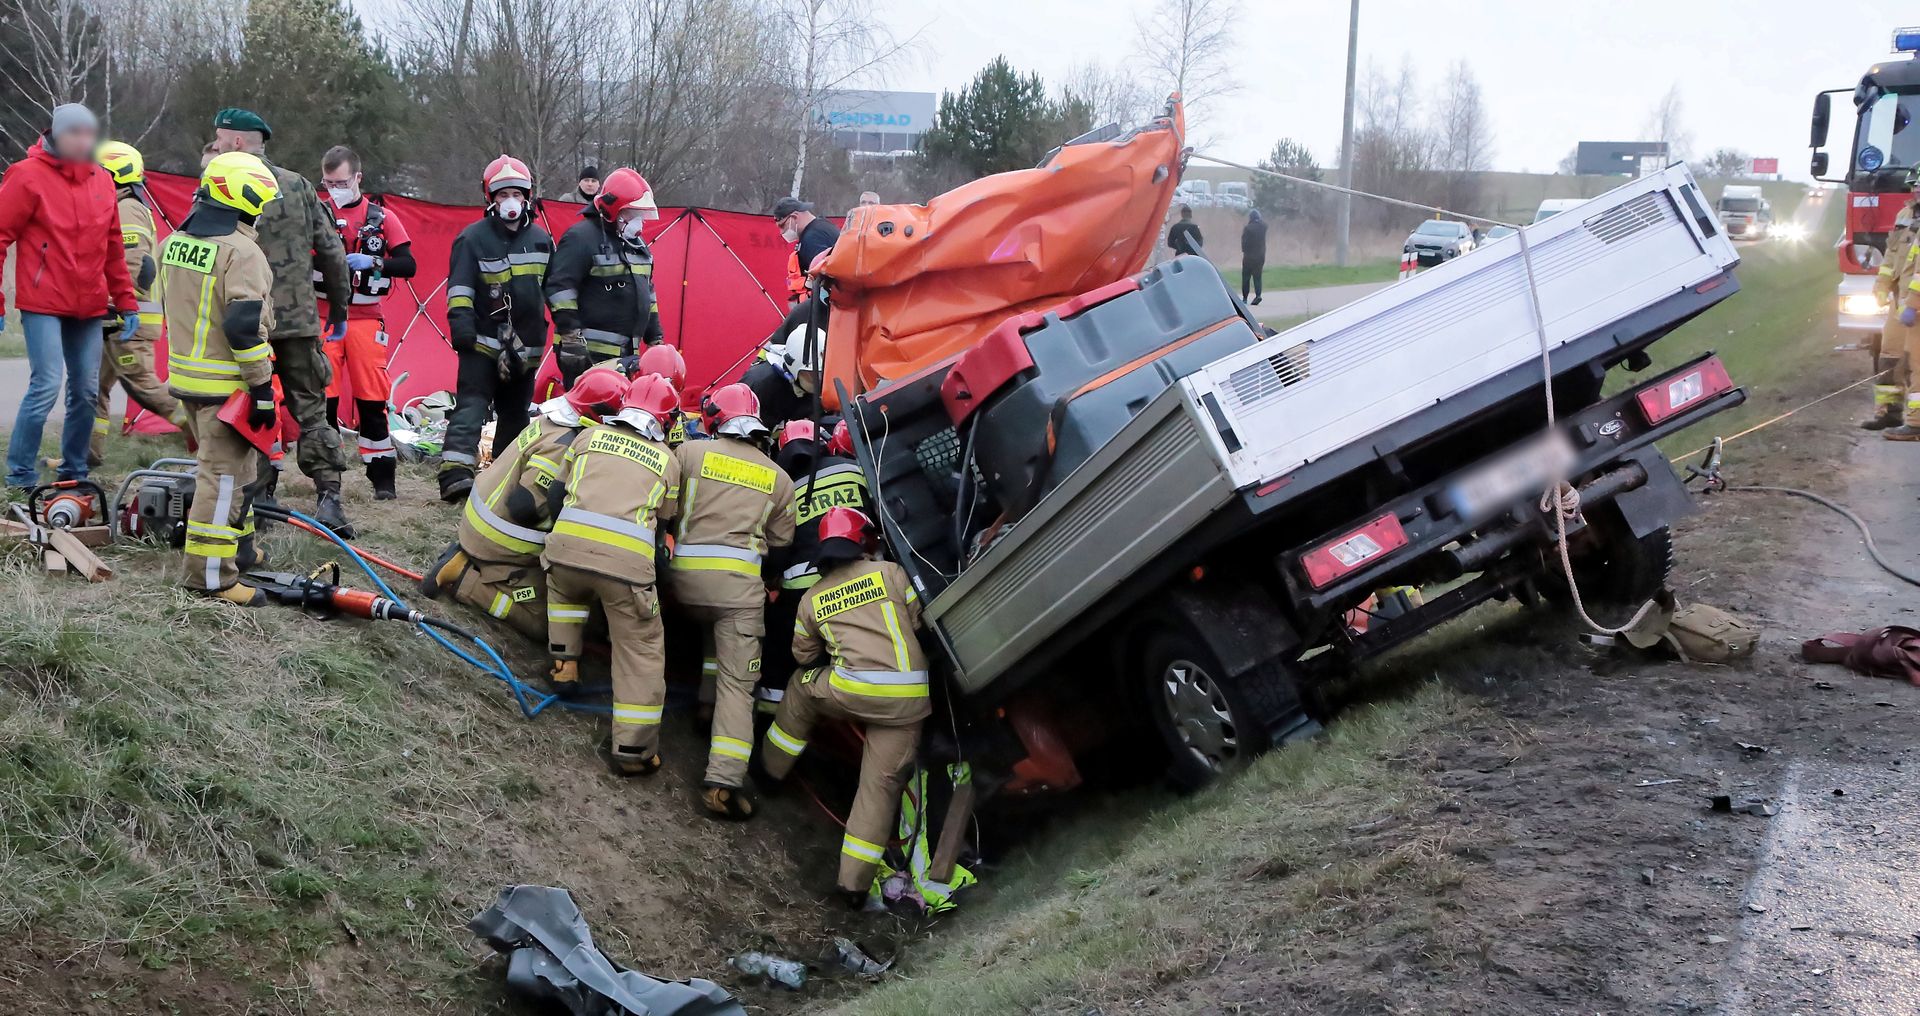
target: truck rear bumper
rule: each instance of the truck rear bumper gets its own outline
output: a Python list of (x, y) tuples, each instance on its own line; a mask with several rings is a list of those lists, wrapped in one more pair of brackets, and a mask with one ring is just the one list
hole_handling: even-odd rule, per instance
[[(1327, 534), (1283, 555), (1282, 570), (1294, 599), (1310, 615), (1328, 616), (1342, 612), (1376, 589), (1395, 584), (1413, 572), (1445, 579), (1491, 567), (1514, 550), (1530, 543), (1550, 545), (1558, 539), (1552, 516), (1530, 500), (1489, 519), (1466, 518), (1451, 509), (1448, 493), (1462, 478), (1487, 464), (1484, 460), (1399, 497), (1370, 512), (1367, 519), (1394, 518), (1406, 541), (1333, 581), (1315, 585), (1300, 562), (1306, 555), (1344, 537), (1345, 531)], [(1567, 475), (1575, 479), (1584, 512), (1606, 505), (1616, 505), (1635, 536), (1644, 536), (1691, 512), (1692, 504), (1683, 484), (1657, 448), (1657, 442), (1707, 417), (1745, 402), (1746, 391), (1736, 387), (1704, 399), (1654, 424), (1636, 403), (1637, 394), (1682, 376), (1713, 359), (1705, 356), (1657, 380), (1596, 404), (1559, 423), (1577, 456)], [(1569, 535), (1582, 528), (1578, 521), (1569, 524)]]

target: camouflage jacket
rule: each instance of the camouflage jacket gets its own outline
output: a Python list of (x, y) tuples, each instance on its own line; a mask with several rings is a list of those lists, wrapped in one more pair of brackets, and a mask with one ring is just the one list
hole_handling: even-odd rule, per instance
[(343, 321), (350, 302), (350, 276), (342, 243), (331, 217), (324, 209), (312, 184), (303, 175), (269, 163), (281, 189), (277, 199), (268, 204), (256, 222), (258, 241), (269, 262), (273, 273), (274, 339), (318, 338), (322, 331), (316, 302), (314, 271), (322, 273), (322, 293)]

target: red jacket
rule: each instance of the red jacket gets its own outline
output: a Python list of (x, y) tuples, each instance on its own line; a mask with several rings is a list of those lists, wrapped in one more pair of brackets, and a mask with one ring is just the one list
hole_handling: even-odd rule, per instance
[[(9, 247), (18, 250), (15, 272), (16, 304), (21, 311), (71, 318), (105, 318), (111, 309), (124, 313), (137, 311), (138, 303), (125, 260), (114, 185), (108, 174), (92, 162), (79, 163), (61, 160), (47, 150), (44, 137), (33, 145), (26, 158), (9, 166), (0, 182), (0, 269), (4, 268)], [(5, 312), (4, 298), (0, 296), (0, 314)]]

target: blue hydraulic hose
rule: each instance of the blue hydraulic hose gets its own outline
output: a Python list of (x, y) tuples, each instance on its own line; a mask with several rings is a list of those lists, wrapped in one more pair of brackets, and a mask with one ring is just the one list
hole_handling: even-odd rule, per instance
[[(450, 624), (423, 615), (415, 624), (418, 629), (461, 660), (506, 684), (524, 716), (529, 719), (536, 717), (548, 707), (557, 703), (561, 708), (582, 712), (610, 714), (610, 706), (569, 701), (556, 695), (540, 693), (521, 682), (492, 646), (476, 635)], [(410, 612), (412, 608), (389, 586), (373, 567), (354, 547), (316, 519), (298, 511), (282, 508), (279, 512), (305, 523), (339, 547), (371, 580), (383, 596)], [(486, 660), (478, 659), (441, 633), (442, 629), (464, 637), (484, 651)]]

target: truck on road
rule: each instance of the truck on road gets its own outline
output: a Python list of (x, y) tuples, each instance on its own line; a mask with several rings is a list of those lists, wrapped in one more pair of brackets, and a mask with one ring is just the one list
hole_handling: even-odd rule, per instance
[[(1908, 175), (1920, 167), (1920, 131), (1911, 127), (1920, 110), (1920, 27), (1895, 29), (1892, 47), (1896, 57), (1874, 63), (1855, 85), (1816, 94), (1811, 123), (1811, 175), (1823, 182), (1845, 184), (1846, 219), (1835, 247), (1841, 277), (1837, 290), (1837, 323), (1842, 333), (1875, 348), (1889, 308), (1873, 293), (1873, 285), (1900, 207), (1906, 203), (1912, 187)], [(1833, 95), (1848, 95), (1852, 104), (1853, 129), (1840, 176), (1828, 176), (1833, 160), (1826, 149), (1833, 124)]]
[(1771, 207), (1758, 185), (1727, 184), (1714, 206), (1718, 218), (1731, 238), (1755, 240), (1765, 239), (1770, 233), (1773, 221)]
[[(1324, 684), (1493, 598), (1568, 603), (1554, 513), (1542, 507), (1542, 491), (1564, 478), (1579, 495), (1566, 532), (1573, 573), (1585, 602), (1631, 610), (1664, 584), (1672, 551), (1669, 528), (1691, 501), (1656, 443), (1745, 399), (1716, 355), (1651, 375), (1648, 346), (1736, 291), (1739, 254), (1688, 169), (1675, 165), (1525, 227), (1531, 274), (1517, 242), (1438, 266), (1286, 332), (1270, 336), (1209, 264), (1182, 257), (1046, 308), (1017, 313), (956, 355), (841, 398), (888, 546), (925, 598), (929, 645), (952, 689), (953, 741), (933, 745), (994, 764), (1016, 790), (1061, 784), (1090, 752), (1160, 758), (1173, 781), (1191, 786), (1317, 727)], [(1548, 376), (1558, 420), (1546, 427)]]

